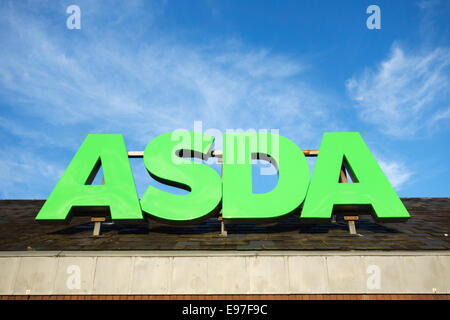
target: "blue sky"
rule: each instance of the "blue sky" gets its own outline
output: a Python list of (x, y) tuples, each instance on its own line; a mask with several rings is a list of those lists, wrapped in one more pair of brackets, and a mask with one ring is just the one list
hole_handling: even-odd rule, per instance
[[(450, 130), (449, 72), (450, 68), (450, 2), (446, 1), (211, 1), (1, 1), (0, 7), (0, 199), (24, 198), (46, 199), (88, 133), (122, 133), (129, 150), (143, 150), (149, 141), (160, 134), (180, 128), (193, 129), (194, 121), (202, 121), (203, 129), (276, 129), (304, 149), (319, 149), (323, 132), (358, 130), (400, 196), (449, 196)], [(138, 191), (141, 195), (148, 184), (157, 184), (149, 178), (141, 160), (131, 160)], [(81, 8), (81, 30), (68, 30), (66, 8), (74, 3)], [(381, 30), (368, 30), (366, 8), (374, 3), (381, 8)], [(274, 176), (255, 176), (260, 193), (274, 185)]]

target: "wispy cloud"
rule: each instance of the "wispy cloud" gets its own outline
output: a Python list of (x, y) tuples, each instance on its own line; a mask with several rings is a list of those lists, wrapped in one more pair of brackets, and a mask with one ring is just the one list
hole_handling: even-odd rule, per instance
[(62, 174), (65, 169), (62, 164), (55, 160), (44, 159), (36, 152), (15, 147), (3, 147), (0, 159), (0, 196), (2, 199), (9, 198), (30, 198), (41, 199), (48, 196), (46, 188), (37, 187), (47, 183), (54, 186)]
[(420, 132), (435, 130), (442, 122), (450, 120), (448, 97), (450, 90), (449, 82), (450, 50), (446, 48), (437, 48), (431, 51), (421, 52), (406, 51), (397, 45), (393, 45), (389, 58), (380, 63), (376, 68), (365, 70), (363, 74), (354, 76), (346, 82), (347, 92), (355, 102), (355, 106), (359, 115), (363, 120), (376, 125), (379, 131), (385, 134), (400, 137), (410, 137)]
[[(293, 57), (273, 53), (265, 48), (250, 47), (235, 38), (222, 41), (213, 40), (205, 44), (190, 44), (157, 31), (148, 39), (135, 36), (144, 32), (143, 23), (134, 21), (124, 29), (123, 24), (126, 17), (139, 17), (140, 7), (127, 8), (127, 15), (121, 15), (120, 5), (115, 5), (110, 17), (111, 22), (103, 31), (93, 18), (98, 12), (93, 8), (89, 9), (89, 15), (82, 11), (88, 22), (82, 22), (82, 30), (67, 31), (63, 20), (60, 26), (55, 26), (54, 19), (46, 19), (29, 13), (26, 8), (16, 8), (14, 4), (3, 7), (0, 14), (0, 54), (0, 98), (3, 102), (0, 127), (11, 141), (22, 141), (22, 147), (30, 157), (41, 154), (36, 146), (56, 146), (68, 149), (72, 155), (87, 133), (123, 133), (129, 147), (142, 149), (156, 135), (179, 128), (191, 129), (195, 120), (202, 120), (205, 128), (217, 128), (223, 131), (227, 128), (280, 129), (280, 133), (293, 139), (301, 145), (312, 142), (318, 146), (323, 132), (336, 130), (340, 125), (338, 120), (330, 121), (329, 109), (333, 106), (333, 100), (307, 84), (301, 74), (308, 64)], [(54, 184), (42, 179), (46, 160), (49, 166), (54, 164), (50, 157), (38, 157), (42, 165), (34, 171), (43, 173), (29, 176), (28, 181), (42, 185), (41, 189), (50, 191)], [(2, 172), (17, 172), (27, 175), (23, 162), (7, 158), (1, 154)], [(19, 190), (24, 180), (20, 178), (10, 180), (0, 179), (2, 189)]]
[(448, 20), (448, 17), (450, 13), (450, 3), (445, 0), (423, 0), (416, 3), (420, 10), (420, 27), (419, 27), (421, 38), (423, 39), (422, 46), (431, 46), (435, 43), (444, 40), (444, 41), (448, 40), (448, 31), (444, 30), (440, 27), (441, 19), (445, 19), (445, 24)]
[(401, 190), (404, 185), (409, 182), (411, 177), (413, 176), (414, 172), (409, 170), (405, 164), (400, 162), (383, 160), (378, 160), (378, 163), (391, 184), (396, 191)]
[(220, 128), (244, 126), (281, 128), (284, 123), (293, 124), (307, 118), (319, 125), (327, 125), (326, 113), (322, 111), (327, 108), (328, 99), (301, 81), (302, 62), (291, 58), (273, 54), (266, 49), (249, 48), (237, 41), (226, 43), (213, 43), (207, 46), (193, 46), (165, 39), (163, 35), (151, 43), (128, 46), (124, 45), (120, 36), (104, 40), (101, 33), (85, 31), (85, 39), (74, 38), (72, 45), (66, 38), (76, 37), (66, 30), (52, 35), (43, 31), (43, 21), (11, 11), (5, 17), (9, 49), (5, 51), (0, 64), (0, 80), (4, 89), (3, 96), (10, 99), (12, 108), (36, 115), (55, 126), (81, 123), (89, 125), (97, 130), (121, 129), (127, 135), (148, 137), (174, 128), (191, 126), (195, 119), (203, 120), (209, 126)]

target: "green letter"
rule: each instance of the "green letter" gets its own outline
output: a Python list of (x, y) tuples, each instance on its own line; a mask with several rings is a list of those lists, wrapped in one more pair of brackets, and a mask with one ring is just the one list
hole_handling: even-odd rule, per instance
[[(301, 215), (301, 219), (330, 219), (334, 205), (371, 205), (377, 219), (404, 219), (409, 218), (409, 214), (375, 160), (358, 132), (346, 132), (344, 133), (325, 133), (320, 148), (312, 179)], [(357, 182), (353, 183), (339, 183), (340, 171), (345, 157), (350, 170)]]
[[(297, 145), (287, 138), (275, 134), (259, 133), (225, 133), (224, 139), (223, 184), (223, 210), (222, 214), (224, 219), (267, 219), (280, 217), (290, 213), (299, 207), (305, 197), (310, 177), (310, 171), (306, 158)], [(278, 169), (278, 183), (272, 191), (262, 194), (254, 194), (252, 190), (252, 158), (264, 158), (269, 157), (274, 166)]]
[[(69, 221), (72, 207), (81, 207), (80, 213), (87, 214), (92, 210), (103, 210), (109, 208), (112, 219), (122, 221), (143, 219), (141, 210), (124, 142), (122, 135), (114, 134), (89, 134), (76, 154), (37, 216), (36, 220), (40, 222), (55, 220), (64, 221)], [(105, 185), (90, 185), (101, 165), (103, 167)]]
[(176, 195), (160, 190), (153, 186), (148, 187), (141, 200), (141, 206), (143, 211), (155, 217), (173, 222), (191, 221), (203, 218), (218, 209), (222, 194), (220, 177), (214, 169), (204, 164), (181, 158), (179, 153), (181, 149), (184, 157), (192, 156), (206, 159), (213, 145), (214, 138), (197, 132), (185, 131), (177, 131), (161, 135), (151, 141), (144, 150), (144, 163), (150, 175), (156, 180), (165, 184), (179, 187), (191, 192), (184, 195)]

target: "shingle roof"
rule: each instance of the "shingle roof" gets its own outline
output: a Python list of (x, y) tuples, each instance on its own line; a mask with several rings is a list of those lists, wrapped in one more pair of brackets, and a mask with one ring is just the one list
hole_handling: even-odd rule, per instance
[(341, 216), (336, 223), (304, 224), (295, 216), (290, 216), (283, 220), (269, 226), (255, 225), (227, 225), (228, 237), (220, 237), (220, 223), (215, 216), (195, 226), (175, 227), (154, 223), (150, 229), (146, 223), (124, 226), (108, 223), (103, 223), (101, 236), (92, 236), (93, 225), (88, 217), (74, 217), (69, 225), (39, 225), (34, 219), (45, 200), (0, 200), (0, 250), (123, 250), (446, 250), (450, 249), (450, 239), (446, 234), (450, 234), (450, 198), (404, 198), (403, 201), (411, 216), (407, 223), (377, 223), (369, 216), (363, 216), (356, 223), (357, 235), (350, 235), (346, 223)]

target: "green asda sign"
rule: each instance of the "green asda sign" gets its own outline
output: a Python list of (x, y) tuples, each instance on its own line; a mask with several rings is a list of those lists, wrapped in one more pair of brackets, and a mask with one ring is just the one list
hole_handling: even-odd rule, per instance
[[(295, 143), (283, 136), (266, 133), (227, 133), (223, 135), (223, 178), (211, 167), (192, 158), (208, 159), (212, 154), (214, 138), (199, 132), (185, 131), (176, 131), (161, 135), (150, 142), (145, 149), (143, 157), (148, 173), (159, 182), (187, 190), (189, 194), (177, 195), (149, 186), (142, 198), (138, 197), (123, 137), (116, 134), (89, 134), (36, 217), (38, 222), (55, 221), (69, 221), (72, 214), (108, 211), (114, 221), (142, 221), (146, 215), (172, 223), (200, 221), (222, 209), (222, 219), (238, 222), (242, 221), (275, 219), (294, 212), (304, 221), (330, 220), (334, 206), (362, 205), (371, 207), (375, 218), (390, 221), (410, 218), (407, 211), (359, 134), (355, 132), (335, 133), (324, 133), (312, 178), (305, 155)], [(274, 189), (264, 194), (252, 193), (252, 159), (268, 158), (278, 171), (278, 183)], [(340, 183), (339, 178), (344, 160), (354, 183)], [(103, 169), (104, 185), (91, 184), (101, 164)]]

